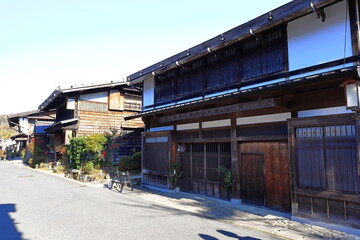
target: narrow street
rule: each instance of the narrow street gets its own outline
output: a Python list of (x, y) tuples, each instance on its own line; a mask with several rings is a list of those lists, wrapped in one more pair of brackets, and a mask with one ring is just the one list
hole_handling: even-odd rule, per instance
[(85, 184), (73, 181), (42, 171), (30, 169), (19, 164), (14, 164), (0, 161), (0, 239), (27, 239), (32, 240), (55, 239), (204, 239), (208, 240), (225, 239), (359, 239), (353, 236), (309, 225), (305, 225), (291, 221), (277, 214), (273, 215), (267, 211), (253, 209), (251, 214), (235, 208), (231, 204), (221, 201), (217, 201), (195, 195), (183, 193), (165, 193), (139, 188), (133, 192), (125, 188), (122, 194), (115, 190), (110, 190), (102, 184)]
[(32, 239), (36, 240), (47, 239), (170, 239), (279, 239), (274, 236), (234, 225), (197, 216), (172, 208), (136, 197), (132, 195), (122, 194), (105, 188), (87, 187), (80, 183), (71, 182), (67, 180), (33, 170), (13, 165), (0, 161), (0, 239)]

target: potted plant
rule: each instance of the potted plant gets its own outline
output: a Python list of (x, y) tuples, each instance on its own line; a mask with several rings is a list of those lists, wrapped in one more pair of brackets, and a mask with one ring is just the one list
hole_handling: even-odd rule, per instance
[(230, 197), (232, 193), (232, 174), (231, 170), (230, 170), (223, 166), (220, 167), (216, 169), (216, 170), (221, 173), (224, 174), (224, 180), (225, 190), (226, 188), (228, 198), (230, 198)]
[(183, 172), (180, 168), (180, 163), (178, 162), (174, 162), (176, 163), (173, 163), (169, 170), (169, 174), (168, 181), (170, 183), (170, 187), (176, 191), (177, 191), (181, 190), (179, 188), (180, 178), (182, 177), (183, 173)]

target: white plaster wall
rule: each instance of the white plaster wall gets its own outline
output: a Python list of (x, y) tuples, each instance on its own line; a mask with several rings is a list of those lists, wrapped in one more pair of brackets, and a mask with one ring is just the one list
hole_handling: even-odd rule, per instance
[(154, 77), (151, 77), (151, 78), (144, 80), (143, 91), (143, 105), (144, 107), (149, 106), (154, 104), (154, 92), (155, 84)]
[(109, 102), (108, 101), (108, 92), (99, 92), (97, 93), (96, 93), (80, 95), (80, 100), (89, 101), (105, 103)]
[(67, 109), (69, 109), (74, 110), (75, 108), (75, 99), (73, 98), (68, 98), (67, 103)]
[(26, 118), (19, 118), (20, 131), (23, 133), (28, 134), (29, 134), (29, 130), (28, 127), (29, 129), (28, 119)]
[(326, 20), (322, 22), (321, 18), (317, 18), (316, 14), (312, 13), (303, 17), (288, 23), (288, 30), (287, 28), (288, 38), (289, 70), (294, 70), (335, 60), (340, 59), (344, 57), (344, 46), (346, 42), (345, 58), (346, 57), (352, 56), (352, 52), (350, 28), (346, 6), (346, 1), (342, 1), (329, 7), (325, 8)]
[(343, 114), (348, 113), (352, 113), (352, 111), (348, 110), (347, 110), (345, 106), (342, 106), (338, 107), (327, 108), (308, 110), (304, 111), (300, 111), (298, 112), (298, 116), (299, 118), (304, 117), (323, 116), (326, 115)]
[(231, 126), (231, 124), (230, 119), (224, 119), (226, 120), (221, 120), (213, 121), (203, 122), (202, 124), (202, 128), (209, 128), (220, 127)]
[(288, 118), (291, 118), (291, 113), (289, 112), (285, 113), (273, 114), (250, 117), (237, 118), (237, 125), (241, 125), (256, 124), (260, 123), (277, 122), (287, 121)]
[(177, 129), (178, 131), (185, 130), (199, 129), (199, 123), (191, 123), (187, 124), (181, 124), (177, 125)]

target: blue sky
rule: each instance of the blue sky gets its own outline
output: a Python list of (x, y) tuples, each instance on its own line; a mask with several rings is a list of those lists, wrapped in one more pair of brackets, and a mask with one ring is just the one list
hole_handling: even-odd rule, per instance
[(68, 85), (119, 80), (137, 71), (172, 55), (196, 45), (288, 2), (290, 0), (258, 1), (246, 1), (234, 0), (212, 1), (195, 0), (167, 1), (163, 0), (141, 1), (108, 0), (104, 1), (86, 0), (65, 0), (61, 1), (47, 0), (0, 0), (0, 115), (36, 109), (58, 85), (64, 87)]

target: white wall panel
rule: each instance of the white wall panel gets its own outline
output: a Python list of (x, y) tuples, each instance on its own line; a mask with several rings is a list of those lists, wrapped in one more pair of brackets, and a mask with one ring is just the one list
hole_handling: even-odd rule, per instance
[(350, 29), (347, 11), (346, 8), (346, 1), (342, 1), (324, 9), (325, 10), (326, 18), (325, 22), (322, 22), (321, 18), (317, 18), (316, 13), (312, 13), (303, 17), (288, 23), (288, 42), (289, 64), (289, 69), (290, 71), (335, 60), (340, 59), (344, 57), (344, 46), (346, 42), (345, 57), (352, 56), (352, 51)]
[(143, 106), (149, 106), (154, 104), (154, 94), (155, 84), (154, 77), (150, 77), (152, 78), (147, 79), (144, 81), (143, 90)]
[(202, 128), (209, 128), (220, 127), (231, 126), (231, 124), (230, 119), (224, 119), (226, 120), (221, 120), (213, 121), (203, 122), (202, 124)]
[(30, 128), (29, 130), (29, 123), (27, 118), (19, 118), (20, 132), (27, 134), (29, 134), (31, 130)]
[(273, 114), (250, 117), (237, 118), (237, 125), (241, 125), (256, 124), (260, 123), (277, 122), (287, 121), (288, 118), (291, 118), (291, 113), (289, 112), (285, 113)]
[(320, 116), (329, 115), (339, 114), (352, 113), (352, 111), (348, 110), (347, 111), (345, 106), (341, 106), (339, 107), (326, 108), (309, 110), (304, 111), (300, 111), (298, 112), (298, 116), (299, 118), (304, 117)]
[(177, 125), (177, 130), (179, 131), (184, 130), (199, 129), (199, 123), (191, 123), (187, 124), (183, 124)]
[(105, 92), (101, 92), (88, 94), (80, 95), (80, 100), (89, 101), (105, 103), (109, 102), (108, 101), (108, 93), (107, 91)]

